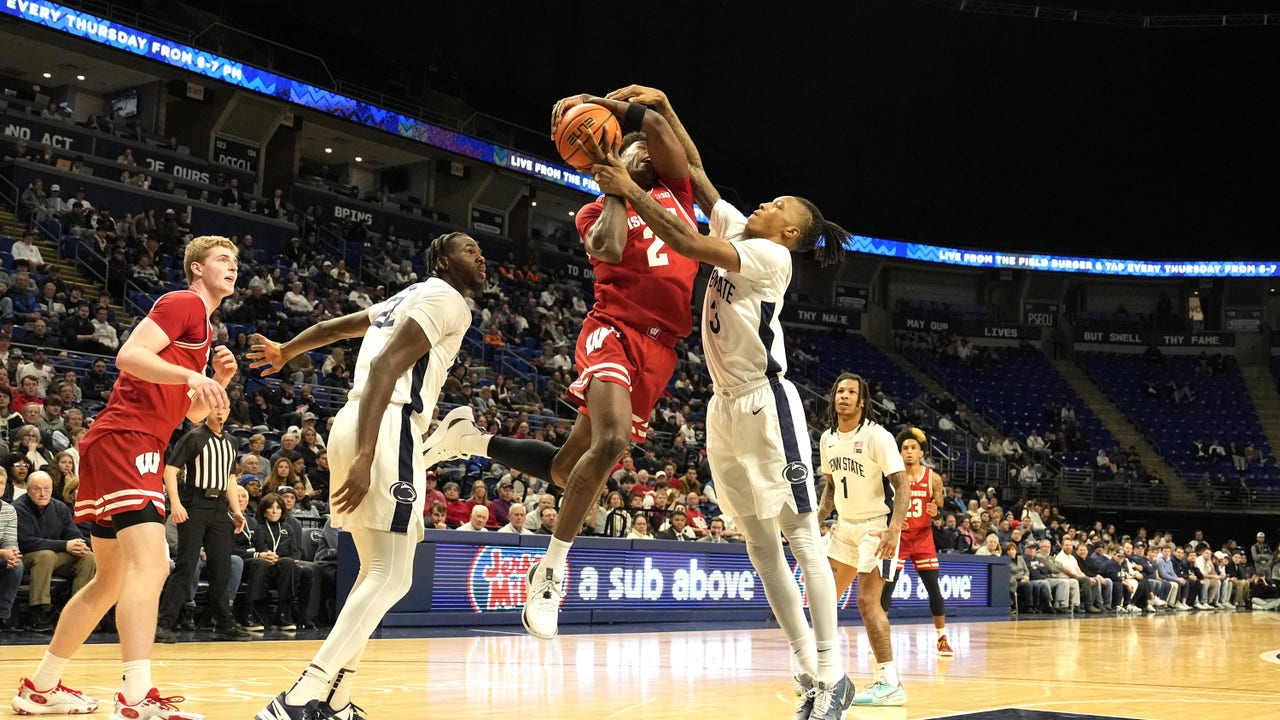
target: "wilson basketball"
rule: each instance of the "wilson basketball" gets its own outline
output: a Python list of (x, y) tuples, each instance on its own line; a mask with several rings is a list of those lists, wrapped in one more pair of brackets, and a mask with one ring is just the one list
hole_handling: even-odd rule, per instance
[(583, 103), (573, 108), (564, 114), (555, 130), (554, 139), (557, 150), (565, 162), (582, 173), (589, 170), (592, 163), (586, 150), (581, 144), (588, 134), (594, 135), (603, 150), (616, 150), (620, 147), (621, 137), (620, 123), (608, 109), (600, 105), (592, 103)]

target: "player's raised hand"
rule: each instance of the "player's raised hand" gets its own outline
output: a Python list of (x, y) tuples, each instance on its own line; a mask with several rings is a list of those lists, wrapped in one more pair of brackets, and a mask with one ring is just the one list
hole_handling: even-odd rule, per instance
[(215, 348), (212, 363), (214, 370), (214, 379), (224, 386), (226, 385), (235, 374), (238, 368), (236, 360), (232, 352), (225, 345), (220, 345)]
[(613, 91), (606, 95), (606, 99), (622, 101), (635, 102), (657, 108), (667, 106), (668, 98), (664, 92), (655, 88), (636, 84), (632, 84)]
[(553, 105), (551, 117), (550, 131), (550, 135), (554, 141), (556, 128), (562, 116), (573, 108), (586, 102), (588, 98), (593, 97), (589, 94), (584, 93), (562, 98)]
[(188, 396), (196, 406), (201, 404), (210, 410), (225, 408), (229, 406), (229, 402), (224, 385), (212, 378), (194, 372), (188, 381)]
[(606, 151), (592, 134), (586, 134), (583, 139), (581, 145), (593, 164), (591, 170), (593, 177), (599, 185), (603, 194), (625, 196), (627, 191), (635, 184), (630, 175), (618, 156), (611, 150)]
[(283, 366), (286, 361), (281, 350), (281, 345), (258, 333), (254, 333), (251, 338), (251, 348), (245, 355), (246, 359), (250, 360), (250, 369), (264, 368), (260, 374), (264, 377), (278, 372)]
[(346, 479), (341, 488), (331, 496), (331, 508), (337, 512), (348, 513), (353, 511), (358, 507), (369, 490), (372, 459), (372, 454), (358, 453), (349, 467)]

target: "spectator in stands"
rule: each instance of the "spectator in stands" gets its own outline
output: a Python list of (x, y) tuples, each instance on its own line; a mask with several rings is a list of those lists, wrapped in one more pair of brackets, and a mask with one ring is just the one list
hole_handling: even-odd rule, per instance
[(94, 360), (90, 370), (83, 378), (81, 384), (82, 396), (86, 399), (104, 403), (108, 400), (115, 380), (106, 373), (106, 363), (104, 359), (99, 358)]
[(1274, 556), (1270, 548), (1266, 542), (1266, 536), (1264, 532), (1258, 532), (1256, 536), (1256, 543), (1249, 548), (1249, 556), (1256, 570), (1260, 568), (1264, 575), (1269, 573), (1273, 564)]
[(239, 187), (238, 178), (232, 176), (229, 180), (227, 185), (221, 193), (221, 204), (227, 207), (239, 210), (244, 202), (244, 196)]
[(467, 522), (460, 525), (454, 529), (465, 531), (475, 531), (482, 532), (486, 530), (486, 526), (490, 521), (490, 514), (488, 508), (483, 505), (476, 505), (471, 508)]
[(1055, 603), (1055, 611), (1065, 613), (1080, 609), (1081, 603), (1081, 595), (1079, 585), (1052, 553), (1052, 544), (1048, 539), (1039, 540), (1037, 558), (1050, 572), (1050, 584), (1054, 591), (1056, 597), (1059, 588), (1065, 588), (1066, 603)]
[(117, 163), (133, 167), (137, 167), (137, 163), (133, 155), (131, 148), (126, 147), (120, 155), (116, 159)]
[(1216, 436), (1210, 443), (1206, 451), (1208, 462), (1215, 466), (1219, 463), (1227, 459), (1227, 453), (1225, 449), (1221, 444), (1219, 439)]
[(19, 138), (14, 141), (12, 149), (3, 156), (6, 162), (18, 160), (34, 161), (33, 155), (29, 149), (26, 140)]
[(43, 400), (39, 392), (38, 380), (35, 375), (23, 375), (17, 391), (13, 395), (10, 407), (14, 412), (20, 412), (29, 404), (43, 405)]
[(38, 301), (31, 286), (30, 280), (27, 271), (19, 270), (12, 275), (12, 284), (8, 290), (7, 297), (11, 300), (13, 309), (12, 314), (15, 322), (25, 325), (34, 321), (39, 310)]
[[(22, 556), (18, 543), (18, 517), (12, 505), (0, 498), (0, 632), (4, 632), (16, 630), (12, 616), (12, 611), (24, 574), (25, 568), (22, 561)], [(7, 478), (3, 468), (0, 468), (0, 497), (4, 497), (7, 487)]]
[[(38, 346), (32, 356), (40, 355), (43, 348), (46, 359), (50, 348), (58, 348), (61, 343), (60, 337), (50, 332), (48, 324), (42, 317), (36, 317), (29, 325), (29, 331), (25, 340), (29, 344)], [(59, 354), (65, 357), (65, 352)]]
[(10, 251), (15, 261), (26, 260), (32, 270), (40, 271), (45, 265), (40, 249), (35, 243), (35, 235), (33, 231), (28, 230), (23, 232), (19, 241), (14, 243)]
[(513, 503), (510, 508), (508, 518), (508, 522), (499, 528), (497, 532), (523, 534), (532, 532), (526, 528), (527, 511), (523, 505), (519, 503)]
[(44, 190), (43, 181), (39, 178), (34, 178), (20, 195), (17, 208), (18, 220), (22, 222), (24, 226), (29, 227), (42, 218), (46, 210), (47, 196)]
[(35, 632), (47, 632), (51, 630), (54, 615), (50, 593), (53, 574), (71, 575), (73, 595), (93, 578), (96, 568), (93, 554), (72, 518), (71, 509), (61, 501), (53, 502), (53, 481), (47, 472), (38, 471), (32, 473), (27, 482), (27, 493), (13, 503), (18, 519), (18, 545), (30, 576), (29, 599), (29, 628)]

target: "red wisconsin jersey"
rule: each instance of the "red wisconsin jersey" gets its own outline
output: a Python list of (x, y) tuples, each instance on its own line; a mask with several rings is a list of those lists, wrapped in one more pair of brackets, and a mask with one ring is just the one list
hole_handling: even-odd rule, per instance
[[(172, 433), (181, 423), (191, 404), (186, 385), (160, 385), (142, 380), (121, 370), (105, 408), (100, 412), (88, 434), (117, 430), (147, 433), (167, 443)], [(208, 362), (213, 333), (209, 323), (209, 313), (201, 297), (193, 291), (183, 290), (168, 293), (159, 298), (147, 316), (165, 332), (172, 342), (158, 353), (164, 361), (198, 372), (203, 372)]]
[[(591, 258), (595, 276), (594, 290), (596, 301), (591, 313), (640, 331), (670, 344), (690, 334), (692, 327), (691, 303), (694, 279), (698, 271), (699, 263), (674, 252), (658, 237), (628, 204), (628, 235), (621, 259), (616, 263), (605, 263)], [(649, 196), (696, 230), (692, 187), (689, 179), (660, 178), (660, 183), (649, 192)], [(603, 196), (578, 211), (576, 223), (580, 236), (584, 239), (603, 211)]]
[(932, 499), (931, 485), (933, 477), (931, 468), (925, 467), (921, 477), (910, 485), (910, 493), (911, 501), (907, 513), (903, 530), (904, 534), (914, 532), (931, 532), (931, 519), (926, 509), (928, 504)]

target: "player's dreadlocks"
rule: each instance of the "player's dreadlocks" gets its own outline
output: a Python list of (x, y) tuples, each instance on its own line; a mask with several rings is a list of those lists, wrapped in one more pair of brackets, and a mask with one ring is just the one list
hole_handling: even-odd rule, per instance
[(859, 375), (849, 372), (843, 372), (836, 379), (829, 393), (829, 404), (827, 414), (827, 426), (833, 432), (839, 432), (839, 420), (836, 409), (836, 391), (842, 382), (852, 380), (858, 384), (859, 392), (859, 400), (862, 404), (862, 422), (875, 421), (873, 405), (870, 401), (869, 394), (869, 383)]
[(809, 211), (811, 223), (803, 230), (796, 247), (799, 252), (812, 252), (819, 265), (824, 267), (841, 263), (845, 256), (844, 242), (853, 236), (837, 224), (827, 221), (815, 204), (805, 198), (795, 198)]
[(468, 236), (466, 233), (456, 231), (443, 234), (433, 239), (429, 244), (425, 255), (427, 274), (438, 276), (439, 272), (438, 264), (441, 257), (443, 257), (448, 246), (455, 238)]

